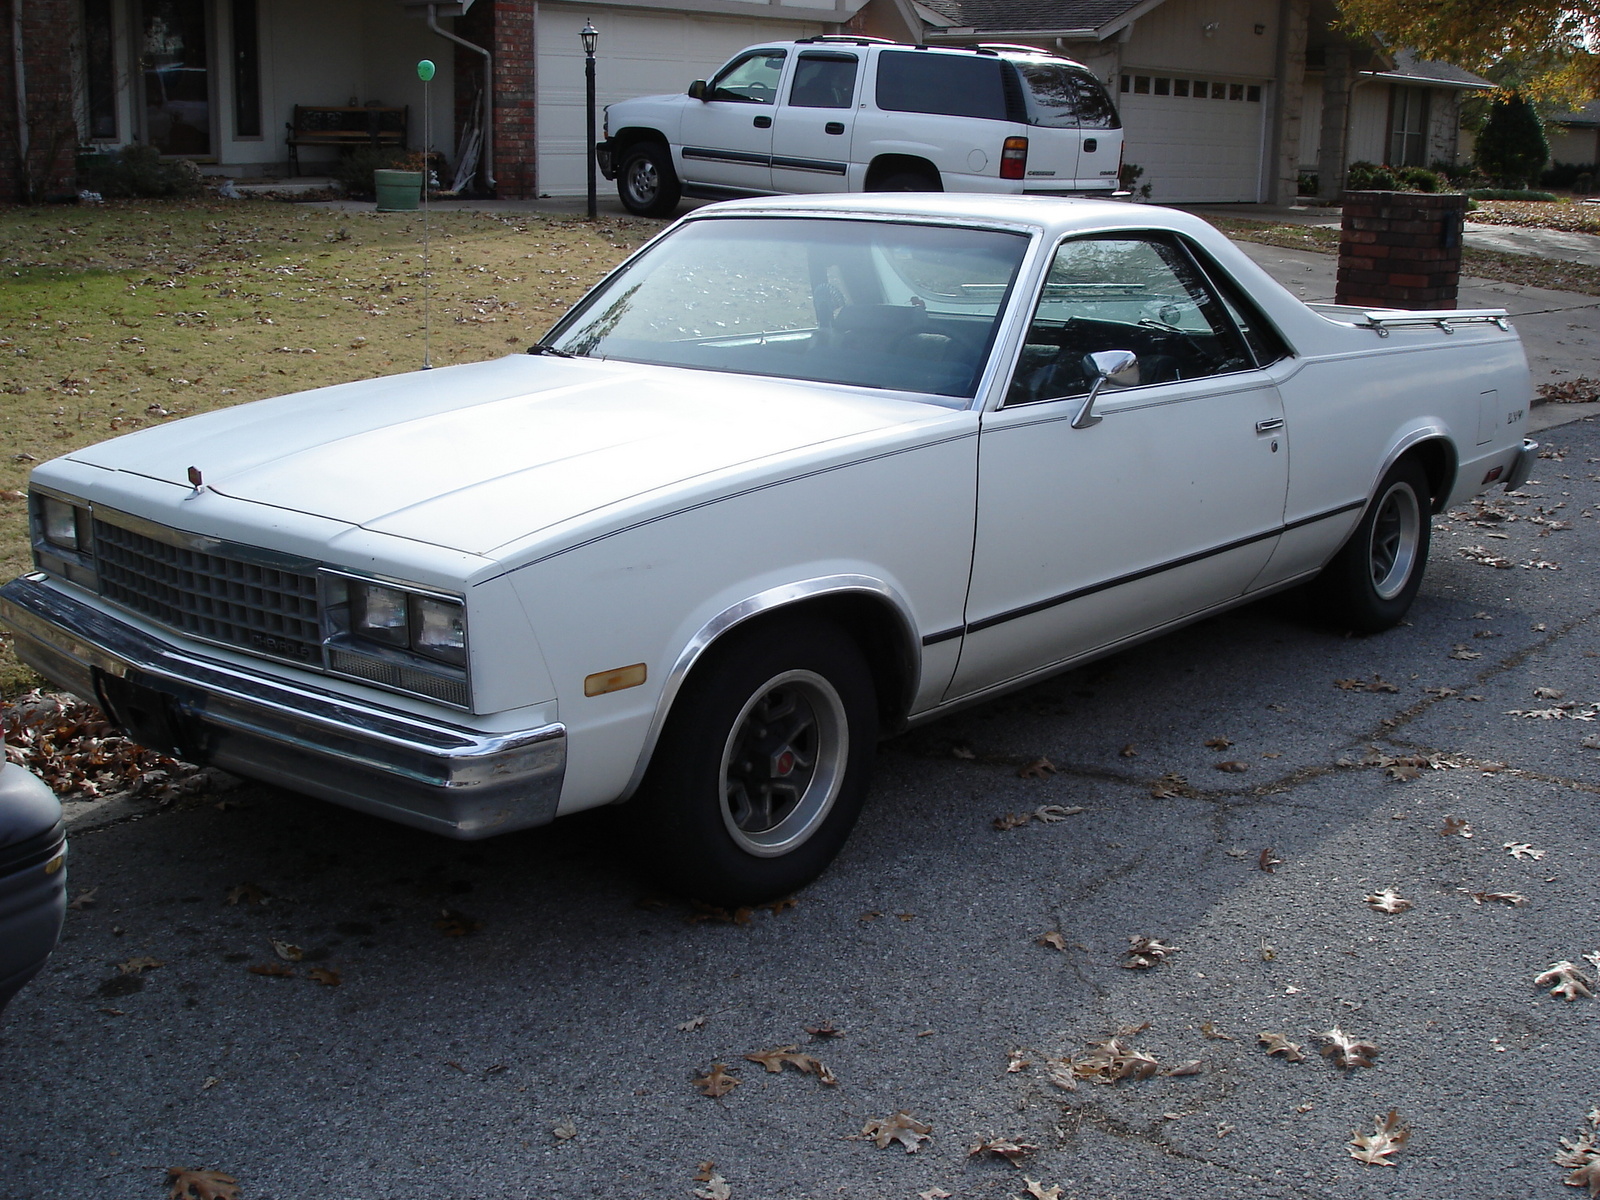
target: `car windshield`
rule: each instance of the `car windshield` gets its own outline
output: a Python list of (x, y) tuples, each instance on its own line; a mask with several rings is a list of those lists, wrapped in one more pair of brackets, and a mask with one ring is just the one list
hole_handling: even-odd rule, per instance
[(574, 355), (966, 398), (975, 395), (998, 321), (1030, 239), (1025, 234), (962, 227), (848, 219), (723, 217), (691, 220), (603, 283), (557, 326), (544, 345)]

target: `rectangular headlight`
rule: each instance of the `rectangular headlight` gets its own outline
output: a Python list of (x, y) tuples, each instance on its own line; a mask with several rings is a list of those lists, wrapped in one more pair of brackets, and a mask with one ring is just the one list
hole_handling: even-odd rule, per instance
[(410, 616), (411, 646), (416, 653), (451, 665), (464, 666), (466, 661), (465, 640), (465, 627), (462, 605), (458, 602), (413, 594), (410, 598)]
[(350, 589), (351, 601), (352, 632), (357, 636), (400, 648), (407, 648), (409, 640), (409, 598), (407, 593), (398, 589), (374, 584), (353, 584)]
[(41, 509), (42, 523), (42, 534), (45, 540), (56, 547), (75, 551), (80, 549), (79, 526), (79, 511), (76, 506), (51, 496), (43, 496)]

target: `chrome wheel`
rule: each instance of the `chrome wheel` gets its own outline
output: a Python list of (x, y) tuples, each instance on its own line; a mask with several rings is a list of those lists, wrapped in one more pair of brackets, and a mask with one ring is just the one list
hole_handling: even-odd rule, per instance
[(767, 680), (746, 702), (732, 726), (721, 757), (722, 817), (728, 833), (745, 852), (763, 858), (785, 854), (806, 840), (824, 822), (839, 792), (849, 758), (849, 724), (843, 700), (827, 678), (807, 670), (790, 670)]
[(1375, 512), (1370, 543), (1369, 566), (1373, 591), (1381, 600), (1390, 600), (1401, 592), (1412, 577), (1422, 540), (1420, 534), (1423, 519), (1417, 495), (1407, 481), (1397, 481), (1384, 493)]

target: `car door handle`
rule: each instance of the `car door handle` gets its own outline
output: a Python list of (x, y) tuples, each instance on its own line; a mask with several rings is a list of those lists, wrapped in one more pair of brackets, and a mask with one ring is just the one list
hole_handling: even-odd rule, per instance
[(825, 124), (824, 130), (825, 134), (836, 135), (842, 135), (845, 130), (843, 122), (829, 122)]
[(772, 118), (767, 116), (758, 116), (753, 119), (753, 127), (764, 129), (772, 127)]
[(1285, 420), (1281, 418), (1274, 418), (1260, 421), (1255, 424), (1255, 429), (1258, 434), (1264, 434), (1278, 432), (1285, 428)]

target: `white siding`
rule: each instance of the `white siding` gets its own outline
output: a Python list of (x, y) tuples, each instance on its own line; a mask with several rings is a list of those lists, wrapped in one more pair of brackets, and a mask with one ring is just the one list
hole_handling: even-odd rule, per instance
[[(738, 50), (763, 41), (795, 39), (824, 31), (819, 24), (680, 13), (540, 5), (537, 18), (537, 177), (540, 194), (556, 196), (582, 195), (586, 190), (584, 57), (578, 31), (591, 19), (599, 33), (596, 60), (597, 111), (614, 101), (637, 96), (684, 91), (693, 79), (706, 77)], [(600, 176), (598, 186), (612, 186)]]
[[(1276, 0), (1170, 0), (1137, 20), (1123, 62), (1137, 61), (1145, 66), (1197, 73), (1227, 71), (1231, 77), (1270, 78), (1274, 72), (1279, 9)], [(1260, 35), (1254, 31), (1257, 25), (1263, 26)], [(1215, 25), (1208, 35), (1206, 26)]]

